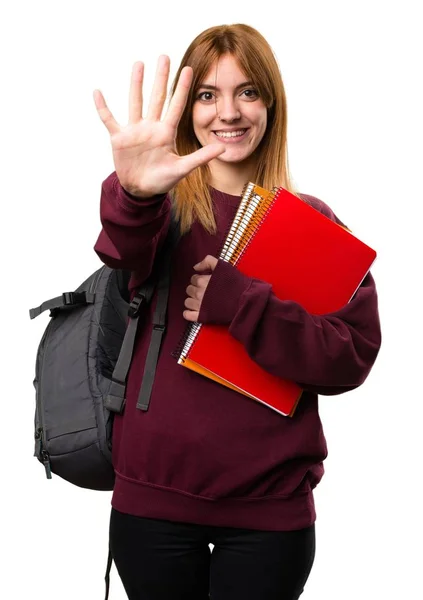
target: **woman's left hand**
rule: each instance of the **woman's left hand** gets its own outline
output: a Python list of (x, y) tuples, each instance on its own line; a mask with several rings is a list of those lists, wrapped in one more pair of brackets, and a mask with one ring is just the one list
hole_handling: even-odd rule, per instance
[(187, 297), (184, 304), (187, 310), (183, 311), (183, 315), (186, 320), (193, 322), (197, 322), (199, 317), (202, 301), (211, 277), (211, 275), (216, 267), (218, 261), (215, 257), (208, 255), (199, 263), (194, 266), (194, 270), (203, 273), (201, 274), (196, 274), (192, 276), (190, 284), (186, 289)]

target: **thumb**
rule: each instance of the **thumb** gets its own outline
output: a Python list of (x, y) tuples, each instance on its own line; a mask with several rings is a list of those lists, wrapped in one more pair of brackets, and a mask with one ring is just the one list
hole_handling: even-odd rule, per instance
[(193, 266), (194, 270), (199, 271), (213, 271), (216, 267), (218, 260), (214, 257), (210, 255), (208, 255), (200, 262)]
[(184, 156), (180, 158), (180, 164), (182, 165), (182, 169), (185, 174), (184, 176), (188, 175), (191, 171), (200, 166), (208, 163), (226, 151), (225, 145), (220, 143), (215, 143), (204, 146), (191, 154)]

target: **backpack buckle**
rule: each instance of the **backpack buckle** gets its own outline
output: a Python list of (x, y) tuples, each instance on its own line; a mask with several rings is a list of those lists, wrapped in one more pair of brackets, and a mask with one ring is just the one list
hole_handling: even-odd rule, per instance
[(146, 300), (145, 294), (138, 292), (134, 297), (130, 304), (129, 305), (128, 311), (128, 315), (130, 318), (134, 318), (138, 317), (142, 302)]
[(65, 306), (69, 306), (79, 304), (85, 304), (86, 302), (86, 297), (85, 292), (67, 292), (62, 294), (63, 301), (63, 305)]
[(122, 414), (126, 403), (125, 394), (125, 384), (121, 382), (112, 379), (109, 391), (104, 402), (104, 406), (111, 412), (119, 414)]

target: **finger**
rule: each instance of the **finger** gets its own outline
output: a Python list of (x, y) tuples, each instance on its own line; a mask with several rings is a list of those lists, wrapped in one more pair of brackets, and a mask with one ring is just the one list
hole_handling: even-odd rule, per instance
[(223, 144), (218, 143), (207, 145), (191, 154), (181, 157), (179, 161), (179, 165), (181, 176), (181, 178), (187, 175), (196, 168), (209, 162), (224, 153), (227, 150)]
[(198, 322), (199, 314), (199, 312), (198, 311), (194, 311), (187, 310), (183, 311), (183, 316), (187, 321), (194, 322)]
[(214, 270), (218, 262), (216, 258), (210, 255), (208, 255), (200, 262), (193, 266), (194, 270), (199, 271), (211, 270), (212, 271)]
[(201, 303), (199, 301), (192, 298), (186, 298), (184, 305), (186, 308), (191, 310), (198, 311)]
[(181, 72), (175, 91), (171, 99), (165, 119), (166, 123), (167, 123), (176, 129), (183, 113), (187, 100), (193, 77), (193, 72), (191, 67), (184, 67)]
[(206, 258), (201, 261), (201, 262), (194, 265), (193, 269), (197, 271), (202, 271), (206, 270), (210, 268), (207, 258), (206, 256)]
[(102, 121), (111, 135), (120, 132), (120, 127), (114, 118), (106, 103), (103, 95), (100, 90), (94, 90), (93, 95), (97, 111)]
[(158, 60), (155, 78), (151, 95), (147, 116), (147, 118), (154, 120), (160, 120), (165, 100), (166, 100), (167, 86), (170, 67), (170, 61), (169, 56), (161, 55)]
[(143, 90), (144, 64), (141, 62), (136, 62), (133, 67), (131, 79), (129, 101), (129, 124), (133, 124), (138, 122), (142, 119), (143, 97)]
[[(208, 285), (211, 275), (193, 275), (191, 279), (191, 284), (197, 289), (205, 289)], [(209, 267), (208, 270), (212, 270)]]
[(186, 294), (190, 297), (194, 299), (199, 299), (199, 295), (201, 294), (201, 290), (199, 288), (192, 285), (189, 285), (186, 289)]

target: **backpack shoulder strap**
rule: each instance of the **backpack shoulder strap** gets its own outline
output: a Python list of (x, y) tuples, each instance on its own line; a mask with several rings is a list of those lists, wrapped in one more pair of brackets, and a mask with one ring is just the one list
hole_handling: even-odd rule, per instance
[(128, 314), (130, 318), (115, 367), (112, 375), (112, 379), (108, 394), (103, 404), (109, 411), (120, 414), (122, 413), (125, 405), (126, 380), (132, 359), (138, 325), (140, 309), (145, 304), (149, 303), (154, 292), (155, 286), (154, 282), (150, 281), (142, 286), (138, 291), (129, 305)]
[(153, 318), (153, 327), (151, 340), (147, 355), (142, 381), (136, 408), (144, 411), (148, 410), (161, 344), (166, 328), (166, 318), (171, 276), (171, 272), (172, 252), (179, 238), (179, 234), (178, 225), (172, 221), (166, 248), (160, 268), (160, 276), (158, 284), (157, 301)]
[[(162, 253), (158, 271), (160, 274), (157, 286), (157, 302), (153, 318), (153, 330), (144, 370), (141, 387), (137, 404), (137, 408), (146, 411), (148, 408), (157, 365), (158, 357), (166, 325), (167, 306), (169, 293), (172, 252), (179, 238), (179, 224), (172, 218), (169, 230)], [(138, 291), (129, 306), (128, 315), (130, 319), (113, 374), (109, 392), (104, 403), (105, 407), (112, 412), (121, 414), (124, 410), (125, 402), (126, 381), (133, 354), (141, 305), (149, 303), (153, 295), (156, 285), (154, 281), (147, 281)]]

